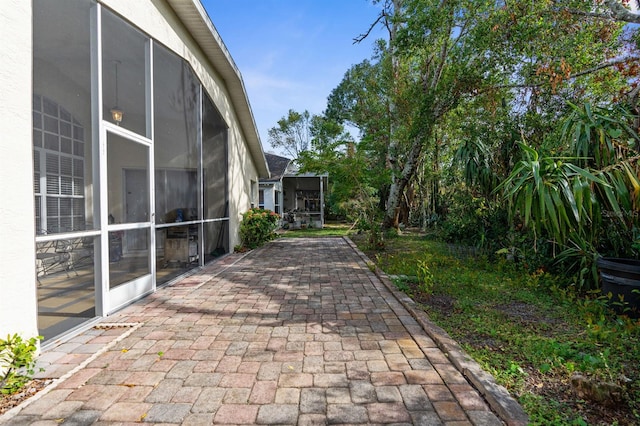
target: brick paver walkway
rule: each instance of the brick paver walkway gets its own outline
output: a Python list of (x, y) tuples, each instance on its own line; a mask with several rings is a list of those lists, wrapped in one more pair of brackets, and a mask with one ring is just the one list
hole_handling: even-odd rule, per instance
[(367, 265), (358, 252), (342, 239), (280, 239), (252, 252), (226, 268), (216, 262), (193, 275), (167, 287), (104, 320), (104, 324), (44, 352), (40, 361), (48, 367), (43, 376), (63, 377), (28, 404), (0, 418), (9, 424), (70, 425), (148, 423), (198, 425), (223, 424), (344, 424), (497, 425), (503, 422), (491, 411), (487, 403)]

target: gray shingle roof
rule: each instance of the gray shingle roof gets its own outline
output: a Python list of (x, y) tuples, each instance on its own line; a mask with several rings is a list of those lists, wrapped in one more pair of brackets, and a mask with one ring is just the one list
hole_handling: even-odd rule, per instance
[(279, 156), (274, 154), (264, 153), (270, 172), (270, 179), (263, 179), (263, 181), (279, 181), (282, 177), (286, 171), (287, 167), (292, 160), (288, 158)]

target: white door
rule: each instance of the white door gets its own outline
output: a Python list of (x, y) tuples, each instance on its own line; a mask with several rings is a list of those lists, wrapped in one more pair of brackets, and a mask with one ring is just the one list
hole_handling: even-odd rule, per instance
[(109, 221), (107, 228), (108, 259), (102, 258), (108, 265), (108, 295), (107, 313), (112, 312), (153, 290), (152, 270), (153, 271), (151, 223), (152, 212), (151, 193), (151, 144), (147, 139), (107, 131), (106, 136), (107, 205)]

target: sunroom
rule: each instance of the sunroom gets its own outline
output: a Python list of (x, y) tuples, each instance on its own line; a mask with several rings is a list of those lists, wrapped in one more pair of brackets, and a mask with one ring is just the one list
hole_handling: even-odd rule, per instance
[[(257, 180), (269, 174), (239, 72), (198, 0), (148, 1), (34, 0), (32, 4), (32, 89), (31, 93), (32, 165), (33, 189), (34, 256), (34, 284), (38, 307), (9, 290), (0, 305), (21, 303), (28, 317), (30, 310), (37, 310), (37, 330), (48, 342), (113, 312), (215, 258), (228, 253), (237, 242), (238, 220), (257, 194)], [(0, 268), (11, 268), (0, 260)], [(13, 238), (30, 238), (16, 233)]]

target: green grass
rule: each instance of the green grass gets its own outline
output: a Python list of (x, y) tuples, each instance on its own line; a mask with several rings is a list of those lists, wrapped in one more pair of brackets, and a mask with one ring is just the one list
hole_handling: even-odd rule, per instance
[[(532, 424), (637, 424), (640, 420), (636, 413), (640, 406), (640, 346), (640, 325), (637, 321), (613, 316), (607, 309), (603, 298), (581, 298), (566, 290), (559, 278), (540, 272), (529, 274), (507, 261), (492, 263), (483, 258), (457, 258), (449, 254), (447, 246), (418, 236), (403, 236), (387, 239), (383, 252), (368, 251), (363, 239), (353, 236), (354, 240), (382, 270), (391, 275), (419, 276), (420, 265), (427, 265), (432, 277), (431, 294), (426, 294), (411, 280), (395, 283), (399, 288), (420, 303), (431, 319), (447, 331), (478, 362), (518, 399), (529, 415)], [(605, 382), (612, 382), (622, 387), (624, 400), (616, 407), (606, 407), (602, 404), (582, 401), (570, 386), (571, 376), (576, 373)]]
[(351, 225), (346, 223), (334, 222), (326, 222), (323, 228), (311, 228), (295, 230), (283, 230), (279, 231), (279, 235), (283, 237), (340, 237), (348, 235)]

